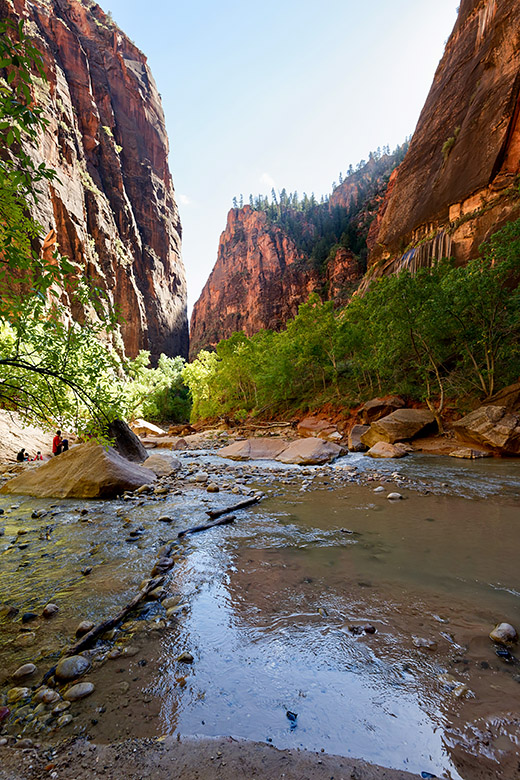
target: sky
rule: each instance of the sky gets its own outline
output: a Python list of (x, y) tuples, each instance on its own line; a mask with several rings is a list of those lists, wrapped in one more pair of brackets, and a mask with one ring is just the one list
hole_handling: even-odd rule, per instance
[(314, 193), (318, 198), (331, 191), (332, 182), (378, 147), (389, 145), (392, 149), (412, 134), (455, 20), (458, 0), (274, 0), (252, 3), (234, 0), (100, 0), (105, 11), (110, 11), (118, 25), (145, 53), (162, 98), (170, 144), (170, 162), (183, 229), (183, 256), (188, 282), (188, 301), (190, 311), (216, 262), (219, 238), (234, 196), (269, 195), (272, 189)]

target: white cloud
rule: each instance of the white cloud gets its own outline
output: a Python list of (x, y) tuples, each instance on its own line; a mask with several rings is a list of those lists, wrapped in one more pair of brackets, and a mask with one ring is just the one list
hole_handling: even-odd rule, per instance
[(187, 195), (181, 194), (178, 195), (178, 200), (179, 204), (186, 206), (194, 205), (193, 204), (193, 202)]
[(260, 180), (261, 184), (271, 189), (271, 188), (276, 187), (276, 183), (275, 181), (269, 173), (265, 172), (261, 175)]

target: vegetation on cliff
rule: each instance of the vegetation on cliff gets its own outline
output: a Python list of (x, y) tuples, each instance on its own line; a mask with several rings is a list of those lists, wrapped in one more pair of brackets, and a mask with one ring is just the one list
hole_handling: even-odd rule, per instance
[[(354, 169), (350, 166), (346, 178), (339, 174), (339, 186), (335, 181), (332, 186), (332, 196), (323, 197), (318, 201), (313, 192), (310, 197), (305, 192), (301, 198), (297, 192), (287, 192), (285, 188), (278, 193), (273, 188), (270, 197), (249, 195), (249, 205), (254, 209), (265, 213), (270, 224), (282, 229), (294, 242), (306, 264), (318, 268), (324, 265), (340, 246), (349, 250), (359, 259), (362, 270), (366, 269), (367, 248), (366, 241), (370, 224), (378, 208), (380, 198), (384, 195), (390, 175), (403, 159), (408, 147), (408, 141), (391, 152), (389, 148), (370, 153), (368, 161), (362, 160)], [(243, 206), (243, 196), (238, 201), (235, 197), (232, 204), (236, 208)], [(345, 190), (346, 197), (342, 197), (341, 190)]]
[(481, 257), (460, 268), (445, 260), (413, 275), (407, 271), (374, 282), (364, 297), (356, 296), (343, 311), (335, 312), (331, 302), (322, 303), (318, 296), (312, 296), (282, 332), (261, 331), (250, 338), (239, 332), (219, 343), (215, 353), (204, 351), (182, 372), (193, 399), (192, 419), (229, 415), (240, 419), (248, 415), (273, 415), (334, 401), (339, 406), (352, 406), (377, 393), (398, 392), (427, 403), (440, 421), (446, 397), (487, 396), (518, 377), (520, 370), (520, 289), (516, 286), (520, 267), (520, 220), (507, 225), (482, 247)]

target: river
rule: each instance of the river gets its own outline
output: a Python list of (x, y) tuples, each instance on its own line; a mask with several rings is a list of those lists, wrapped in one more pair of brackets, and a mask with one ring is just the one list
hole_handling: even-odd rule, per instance
[[(520, 628), (520, 461), (490, 460), (471, 462), (423, 455), (378, 464), (353, 454), (326, 468), (279, 467), (269, 463), (227, 464), (204, 450), (182, 456), (185, 475), (203, 468), (223, 484), (265, 491), (262, 503), (238, 513), (235, 523), (182, 539), (166, 588), (179, 604), (177, 615), (168, 621), (160, 602), (151, 602), (104, 643), (88, 677), (97, 686), (93, 695), (71, 706), (72, 722), (58, 730), (52, 713), (35, 714), (27, 700), (14, 705), (3, 730), (8, 734), (57, 740), (76, 732), (100, 741), (128, 736), (187, 735), (228, 735), (360, 758), (386, 766), (453, 779), (513, 777), (520, 759), (518, 708), (520, 669), (513, 654), (498, 656), (488, 634), (495, 624), (504, 620)], [(183, 529), (203, 521), (207, 507), (232, 505), (238, 498), (226, 490), (211, 495), (187, 480), (181, 494), (102, 502), (0, 498), (4, 536), (0, 538), (0, 683), (3, 697), (13, 684), (10, 675), (21, 663), (34, 662), (39, 670), (25, 685), (34, 688), (73, 638), (76, 626), (82, 618), (96, 622), (110, 616), (136, 592), (156, 561), (158, 548)], [(39, 615), (48, 601), (60, 606), (54, 618), (20, 621), (24, 612)], [(185, 651), (194, 656), (191, 665), (176, 659)], [(386, 494), (398, 490), (404, 498), (390, 502)], [(167, 514), (172, 524), (158, 520)]]

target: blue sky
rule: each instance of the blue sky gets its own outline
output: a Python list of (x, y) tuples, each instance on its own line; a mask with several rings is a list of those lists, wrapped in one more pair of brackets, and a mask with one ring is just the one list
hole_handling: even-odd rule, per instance
[(147, 56), (162, 98), (170, 141), (170, 160), (183, 226), (183, 254), (188, 280), (189, 303), (192, 307), (215, 262), (219, 240), (234, 195), (269, 194), (272, 186), (320, 195), (330, 192), (332, 181), (379, 146), (389, 145), (393, 148), (413, 132), (446, 41), (455, 22), (458, 0), (323, 0), (264, 0), (258, 3), (200, 0), (102, 0), (102, 5)]

